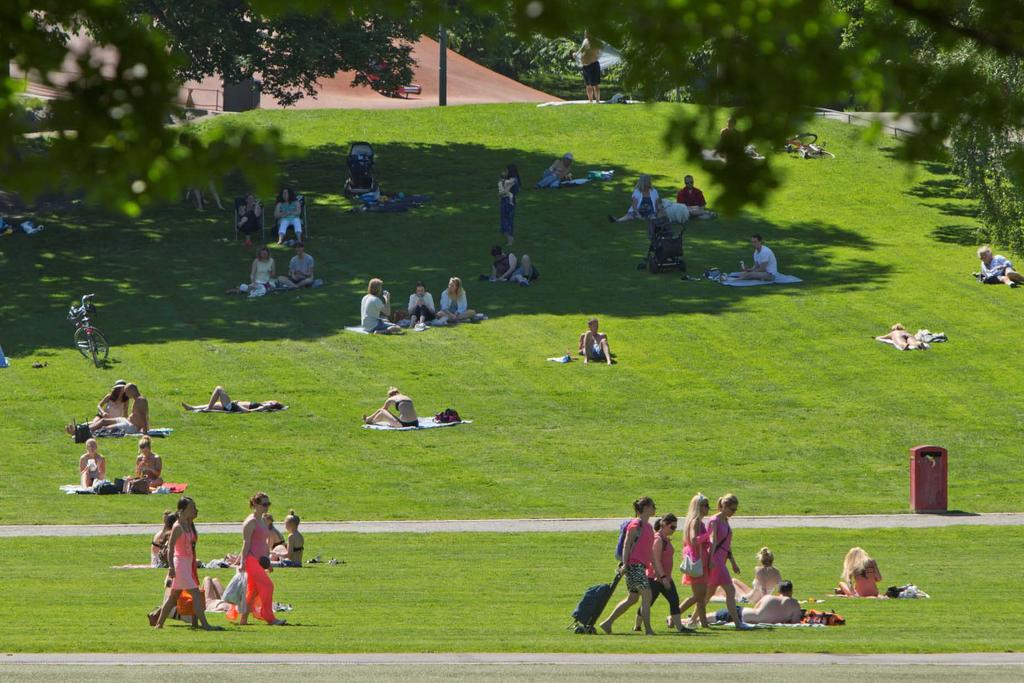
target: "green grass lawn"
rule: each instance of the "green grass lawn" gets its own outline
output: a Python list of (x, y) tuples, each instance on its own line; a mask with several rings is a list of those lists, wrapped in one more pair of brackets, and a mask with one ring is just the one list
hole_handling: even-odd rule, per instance
[[(642, 224), (608, 225), (604, 215), (624, 212), (637, 173), (650, 172), (665, 195), (699, 167), (662, 144), (668, 104), (649, 107), (577, 107), (489, 106), (386, 112), (260, 112), (222, 120), (281, 126), (309, 155), (284, 167), (284, 181), (310, 196), (309, 248), (327, 285), (321, 289), (252, 300), (224, 296), (223, 290), (247, 279), (252, 253), (233, 240), (228, 214), (170, 205), (133, 222), (75, 208), (35, 217), (47, 227), (40, 235), (0, 237), (0, 342), (13, 364), (0, 372), (0, 523), (153, 522), (170, 502), (166, 497), (64, 497), (56, 487), (75, 481), (79, 448), (60, 431), (67, 420), (86, 418), (115, 378), (135, 380), (152, 402), (152, 425), (175, 428), (173, 437), (156, 443), (168, 480), (189, 482), (206, 521), (241, 519), (250, 493), (261, 488), (308, 519), (625, 515), (641, 493), (679, 510), (694, 491), (739, 493), (742, 514), (892, 512), (908, 509), (907, 447), (933, 442), (950, 448), (950, 507), (970, 511), (1023, 510), (1020, 437), (1024, 408), (1013, 392), (1022, 380), (1018, 330), (1024, 293), (975, 284), (971, 209), (942, 165), (901, 166), (887, 148), (859, 143), (860, 129), (822, 120), (813, 126), (839, 158), (812, 162), (772, 154), (786, 181), (770, 204), (737, 217), (689, 224), (685, 245), (691, 272), (750, 261), (749, 234), (760, 231), (778, 256), (781, 270), (805, 278), (800, 286), (736, 289), (635, 270), (648, 245)], [(531, 254), (543, 277), (529, 289), (476, 281), (489, 267), (488, 248), (499, 241), (496, 178), (505, 164), (517, 162), (528, 187), (554, 157), (572, 149), (581, 169), (616, 169), (616, 181), (574, 189), (520, 194), (515, 252)], [(416, 279), (424, 279), (437, 299), (450, 274), (464, 277), (471, 305), (491, 316), (486, 323), (386, 339), (350, 334), (368, 278), (380, 276), (402, 304)], [(340, 196), (349, 141), (372, 140), (384, 190), (432, 194), (433, 202), (408, 214), (350, 214)], [(359, 416), (378, 406), (391, 383), (411, 394), (422, 414), (453, 406), (475, 424), (432, 432), (391, 434), (359, 430)], [(111, 366), (96, 370), (72, 349), (66, 305), (85, 291), (98, 293), (98, 323), (113, 343)], [(183, 415), (178, 402), (202, 400), (220, 383), (236, 398), (282, 400), (292, 407), (281, 415)], [(571, 347), (593, 313), (599, 315), (619, 361), (613, 368), (544, 362)], [(947, 332), (950, 342), (923, 353), (901, 353), (870, 340), (895, 322)], [(130, 472), (136, 450), (128, 439), (102, 442), (112, 475)], [(286, 268), (289, 251), (274, 248), (279, 270)], [(228, 179), (228, 196), (244, 189)]]
[[(178, 623), (157, 634), (148, 628), (145, 613), (161, 599), (162, 570), (113, 570), (110, 565), (146, 560), (148, 538), (0, 539), (8, 600), (0, 626), (3, 651), (189, 652), (475, 652), (829, 652), (840, 653), (982, 651), (1022, 651), (1024, 640), (1018, 621), (1024, 602), (1018, 589), (1024, 530), (1013, 528), (952, 528), (920, 530), (837, 531), (824, 529), (745, 531), (737, 536), (734, 550), (745, 577), (750, 578), (756, 548), (771, 546), (783, 575), (793, 581), (797, 598), (824, 597), (836, 583), (845, 549), (861, 544), (878, 560), (886, 585), (914, 582), (932, 595), (932, 600), (857, 600), (832, 598), (815, 607), (835, 610), (847, 619), (847, 626), (816, 629), (775, 629), (740, 633), (729, 627), (716, 627), (693, 636), (679, 636), (658, 625), (656, 638), (632, 633), (626, 616), (616, 624), (613, 636), (578, 636), (566, 630), (571, 612), (586, 586), (611, 579), (615, 535), (569, 534), (306, 535), (306, 551), (345, 560), (345, 564), (274, 571), (275, 599), (292, 604), (291, 628), (227, 626), (227, 632), (194, 633)], [(198, 555), (206, 560), (239, 546), (238, 536), (202, 536)], [(652, 612), (657, 625), (668, 612), (663, 600)], [(981, 560), (985, 578), (965, 579), (971, 570)], [(200, 571), (228, 580), (232, 570)], [(224, 615), (211, 615), (212, 624), (227, 625)]]

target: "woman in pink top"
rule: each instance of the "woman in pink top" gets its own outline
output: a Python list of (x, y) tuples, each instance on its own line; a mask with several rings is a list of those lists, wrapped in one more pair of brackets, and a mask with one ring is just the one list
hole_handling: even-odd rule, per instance
[(249, 611), (253, 613), (270, 625), (282, 625), (287, 622), (275, 618), (273, 608), (273, 598), (274, 586), (266, 571), (270, 567), (269, 548), (270, 532), (264, 518), (271, 504), (268, 494), (260, 492), (250, 498), (250, 506), (253, 511), (243, 523), (243, 542), (238, 573), (246, 573), (246, 598), (240, 609), (234, 608), (228, 610), (227, 618), (231, 620), (239, 619), (239, 625), (247, 625)]
[(733, 516), (738, 508), (738, 498), (732, 493), (722, 496), (718, 501), (718, 514), (709, 518), (707, 526), (711, 534), (711, 554), (707, 585), (708, 595), (713, 594), (716, 586), (721, 586), (724, 592), (729, 613), (735, 615), (734, 620), (738, 631), (753, 628), (742, 621), (736, 602), (736, 592), (726, 562), (730, 562), (734, 572), (740, 573), (740, 569), (736, 563), (731, 551), (731, 542), (732, 532), (728, 519)]
[[(677, 528), (678, 520), (675, 514), (669, 513), (654, 523), (655, 538), (653, 542), (651, 563), (648, 565), (646, 573), (652, 597), (651, 601), (652, 605), (659, 595), (664, 595), (669, 605), (670, 614), (666, 622), (680, 632), (693, 633), (692, 629), (681, 623), (677, 588), (672, 578), (675, 552), (671, 537)], [(634, 631), (640, 631), (641, 614), (638, 609)]]
[(679, 606), (681, 614), (686, 612), (690, 607), (694, 606), (694, 613), (688, 623), (690, 627), (695, 626), (698, 620), (705, 629), (709, 626), (705, 608), (707, 601), (707, 577), (710, 559), (709, 555), (710, 545), (708, 541), (709, 537), (703, 520), (710, 510), (710, 504), (707, 497), (698, 492), (690, 501), (684, 525), (684, 554), (692, 561), (701, 560), (703, 573), (698, 576), (683, 575), (683, 583), (691, 587), (692, 595)]
[(184, 496), (177, 503), (177, 521), (172, 528), (169, 540), (170, 556), (170, 563), (167, 576), (170, 588), (153, 627), (161, 629), (183, 590), (188, 591), (191, 596), (196, 616), (192, 623), (193, 628), (197, 628), (197, 623), (207, 630), (213, 630), (206, 618), (203, 597), (198, 587), (195, 551), (197, 537), (194, 522), (198, 512), (193, 499)]
[(877, 563), (861, 547), (853, 547), (844, 558), (843, 575), (836, 593), (852, 597), (883, 598), (879, 593), (877, 585), (882, 579)]
[(647, 635), (655, 635), (650, 622), (651, 591), (647, 579), (647, 567), (651, 564), (654, 539), (655, 534), (649, 520), (655, 511), (654, 501), (649, 497), (643, 497), (633, 502), (635, 517), (626, 528), (622, 557), (624, 561), (618, 570), (625, 578), (628, 592), (627, 597), (617, 605), (610, 616), (599, 625), (606, 633), (610, 634), (612, 623), (640, 599), (641, 603), (640, 611)]

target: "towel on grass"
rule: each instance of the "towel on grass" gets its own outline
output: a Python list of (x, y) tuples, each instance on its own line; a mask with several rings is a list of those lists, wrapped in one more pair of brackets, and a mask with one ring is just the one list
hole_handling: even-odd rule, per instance
[(456, 425), (473, 423), (471, 420), (463, 420), (459, 422), (439, 423), (435, 421), (433, 417), (418, 417), (419, 425), (416, 427), (395, 427), (384, 425), (371, 425), (365, 424), (361, 426), (365, 429), (395, 431), (407, 431), (454, 426)]
[[(780, 628), (826, 628), (826, 624), (814, 623), (816, 624), (806, 623), (759, 623), (755, 624), (746, 624), (753, 628), (767, 629)], [(735, 627), (732, 621), (717, 621), (712, 624), (718, 626), (724, 626)]]
[(162, 569), (165, 571), (168, 569), (165, 567), (161, 568), (153, 566), (149, 564), (126, 564), (124, 565), (118, 565), (109, 567), (112, 569), (123, 570), (146, 569)]
[(562, 364), (571, 363), (572, 359), (571, 355), (567, 354), (566, 355), (555, 357), (550, 357), (545, 360)]
[[(92, 433), (93, 437), (99, 438), (108, 437), (117, 438), (129, 436), (136, 437), (140, 437), (144, 435), (140, 433), (127, 434), (123, 428), (115, 427), (98, 429)], [(166, 438), (173, 432), (173, 428), (158, 428), (149, 430), (148, 436), (156, 438)]]
[[(188, 483), (177, 483), (165, 482), (159, 487), (150, 490), (150, 494), (180, 494), (186, 491)], [(59, 489), (66, 494), (70, 495), (81, 494), (95, 494), (93, 487), (86, 487), (79, 484), (60, 485)]]
[(779, 274), (772, 280), (742, 280), (737, 278), (743, 273), (736, 272), (727, 274), (725, 279), (720, 283), (727, 286), (750, 286), (780, 284), (790, 284), (803, 282), (801, 279), (790, 275)]
[[(191, 409), (186, 409), (186, 412), (197, 413), (213, 413), (234, 414), (233, 411), (219, 410), (208, 410), (206, 406), (196, 406)], [(283, 405), (280, 407), (263, 410), (257, 412), (276, 412), (289, 409), (287, 405)], [(254, 411), (246, 411), (246, 413), (250, 412), (256, 412)], [(244, 413), (234, 413), (235, 414), (246, 414)]]
[(66, 494), (70, 495), (81, 494), (96, 494), (92, 487), (87, 487), (77, 484), (61, 485), (59, 489)]
[(172, 494), (180, 494), (185, 492), (188, 486), (188, 483), (179, 483), (165, 482), (159, 487), (155, 488), (151, 488), (151, 494), (163, 494), (167, 493)]

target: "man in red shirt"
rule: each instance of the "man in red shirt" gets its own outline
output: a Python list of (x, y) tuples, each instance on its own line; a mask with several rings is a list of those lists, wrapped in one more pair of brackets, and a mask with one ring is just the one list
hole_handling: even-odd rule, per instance
[(707, 203), (702, 191), (694, 186), (694, 178), (690, 175), (684, 176), (684, 187), (677, 194), (676, 199), (677, 203), (687, 205), (691, 218), (699, 218), (706, 219), (715, 217), (714, 213), (706, 209)]

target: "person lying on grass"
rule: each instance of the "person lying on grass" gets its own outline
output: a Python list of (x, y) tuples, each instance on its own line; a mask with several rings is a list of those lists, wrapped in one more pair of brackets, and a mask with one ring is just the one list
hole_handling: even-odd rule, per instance
[[(369, 416), (363, 415), (364, 424), (389, 426), (394, 428), (411, 427), (419, 426), (418, 417), (414, 408), (412, 399), (402, 393), (395, 387), (388, 387), (387, 398), (382, 407)], [(389, 411), (393, 406), (398, 416)]]
[[(761, 598), (755, 608), (745, 607), (737, 607), (737, 612), (745, 624), (793, 624), (800, 623), (803, 615), (799, 603), (792, 596), (793, 586), (792, 582), (785, 580), (779, 584), (779, 595), (767, 595)], [(715, 614), (715, 620), (720, 623), (732, 623), (735, 619), (728, 609), (720, 609)]]
[(368, 283), (367, 292), (361, 301), (361, 324), (364, 331), (375, 334), (402, 334), (402, 329), (388, 319), (391, 314), (390, 299), (390, 293), (383, 289), (383, 281), (378, 278), (372, 278)]
[(549, 188), (558, 188), (561, 183), (572, 179), (571, 169), (575, 158), (571, 152), (566, 152), (560, 159), (556, 159), (544, 173), (541, 179), (536, 185), (536, 189)]
[(849, 550), (844, 559), (842, 576), (838, 586), (835, 590), (836, 594), (851, 597), (861, 597), (885, 599), (886, 596), (879, 593), (877, 585), (882, 579), (877, 562), (873, 559), (860, 547), (854, 547)]
[(748, 269), (743, 261), (740, 262), (741, 273), (738, 277), (742, 280), (774, 280), (779, 273), (776, 258), (772, 250), (765, 245), (760, 234), (753, 234), (751, 238), (751, 244), (754, 249), (753, 255), (754, 265)]
[(990, 246), (984, 245), (978, 249), (977, 254), (981, 261), (981, 272), (974, 275), (984, 284), (1004, 284), (1014, 288), (1024, 281), (1024, 276), (1014, 270), (1012, 262), (1001, 255), (994, 255)]
[(85, 487), (92, 487), (95, 482), (105, 480), (106, 476), (106, 460), (98, 451), (98, 444), (95, 438), (88, 438), (85, 443), (86, 452), (80, 456), (79, 464), (81, 485)]
[(608, 336), (598, 331), (599, 323), (596, 317), (588, 320), (588, 329), (580, 335), (579, 346), (579, 352), (583, 357), (584, 364), (588, 364), (591, 360), (598, 361), (603, 361), (610, 365), (612, 364), (612, 358), (608, 341)]
[(883, 341), (890, 340), (899, 350), (917, 350), (927, 348), (923, 342), (907, 332), (902, 324), (898, 323), (891, 326), (889, 333), (876, 337), (877, 341)]
[(284, 406), (278, 401), (233, 401), (221, 386), (216, 386), (206, 406), (198, 405), (192, 405), (182, 402), (182, 406), (186, 411), (195, 412), (247, 413), (256, 412), (267, 412), (281, 410)]
[(297, 530), (301, 519), (290, 509), (288, 515), (284, 521), (285, 528), (288, 533), (287, 541), (272, 548), (271, 553), (272, 564), (283, 567), (301, 567), (304, 547), (304, 536)]

